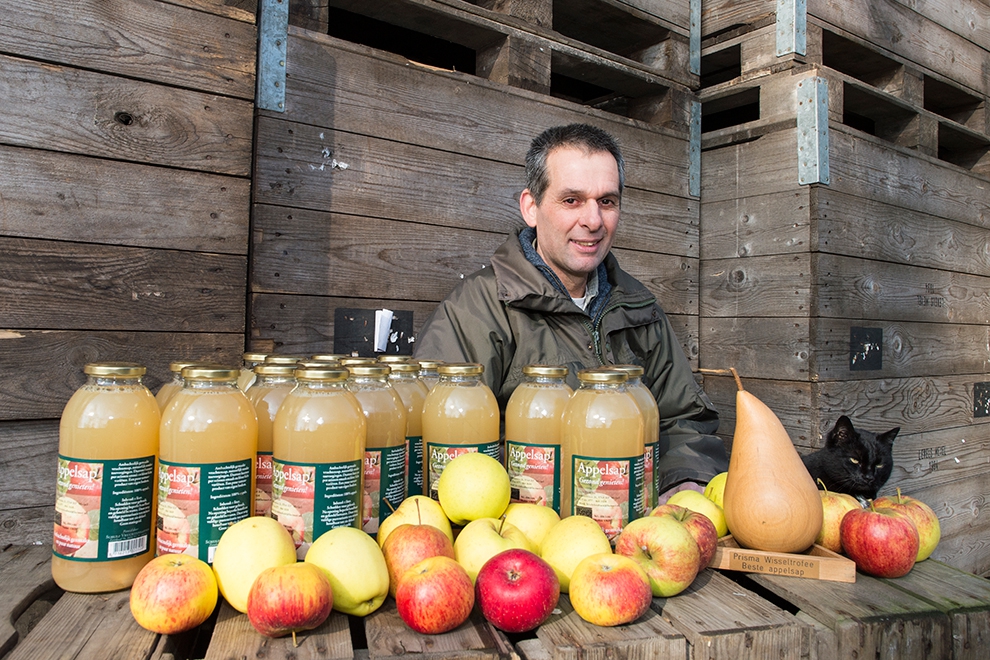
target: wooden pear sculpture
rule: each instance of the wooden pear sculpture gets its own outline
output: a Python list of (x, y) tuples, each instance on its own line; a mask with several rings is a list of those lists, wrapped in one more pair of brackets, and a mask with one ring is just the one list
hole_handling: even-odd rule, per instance
[(724, 511), (727, 527), (740, 546), (759, 550), (790, 553), (804, 551), (812, 545), (820, 531), (823, 521), (823, 507), (818, 489), (777, 416), (759, 399), (744, 389), (735, 368), (730, 370), (737, 383), (735, 430), (724, 494)]

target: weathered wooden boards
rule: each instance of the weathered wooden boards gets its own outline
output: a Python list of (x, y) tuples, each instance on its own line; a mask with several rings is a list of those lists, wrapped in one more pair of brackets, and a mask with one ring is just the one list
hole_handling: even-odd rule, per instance
[[(692, 361), (698, 355), (698, 200), (689, 192), (688, 80), (672, 68), (608, 51), (617, 44), (598, 43), (578, 7), (557, 12), (552, 27), (541, 19), (550, 3), (497, 3), (499, 10), (475, 3), (418, 0), (381, 3), (331, 2), (331, 12), (345, 10), (432, 36), (442, 36), (477, 52), (480, 69), (474, 75), (422, 65), (407, 57), (290, 26), (285, 113), (259, 111), (254, 187), (250, 345), (257, 349), (315, 353), (333, 350), (335, 308), (411, 310), (416, 331), (439, 300), (465, 275), (486, 266), (491, 253), (520, 222), (516, 199), (524, 183), (523, 158), (532, 137), (555, 123), (590, 122), (610, 130), (623, 144), (628, 173), (621, 228), (615, 243), (620, 262), (658, 295)], [(481, 64), (505, 39), (513, 48), (527, 42), (555, 52), (544, 73), (561, 62), (581, 60), (598, 82), (633, 98), (650, 98), (656, 111), (648, 117), (623, 105), (626, 117), (522, 81), (524, 74), (486, 75)], [(687, 38), (687, 5), (639, 1), (634, 3), (592, 2), (614, 20), (624, 15), (643, 35), (663, 33), (663, 39), (642, 50)], [(497, 66), (524, 66), (508, 57)]]
[(154, 389), (167, 377), (169, 360), (203, 357), (236, 364), (244, 347), (256, 38), (253, 8), (212, 0), (62, 3), (45, 0), (6, 7), (0, 31), (0, 92), (5, 100), (0, 123), (0, 353), (0, 477), (5, 485), (0, 512), (3, 542), (50, 541), (54, 454), (58, 417), (71, 392), (83, 382), (82, 366), (91, 361), (126, 360), (148, 365), (147, 384)]

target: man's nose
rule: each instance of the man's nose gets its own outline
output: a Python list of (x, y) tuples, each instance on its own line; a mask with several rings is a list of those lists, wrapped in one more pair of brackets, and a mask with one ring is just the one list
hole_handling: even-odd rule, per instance
[(603, 223), (602, 210), (600, 204), (595, 200), (589, 200), (585, 206), (585, 211), (582, 215), (582, 225), (591, 230), (597, 230)]

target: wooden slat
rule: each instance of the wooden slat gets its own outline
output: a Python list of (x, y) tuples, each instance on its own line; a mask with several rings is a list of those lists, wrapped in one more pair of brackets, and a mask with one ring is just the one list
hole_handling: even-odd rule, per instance
[(76, 660), (132, 660), (149, 656), (158, 643), (159, 636), (140, 627), (130, 613), (128, 590), (113, 593), (89, 595), (66, 593), (20, 644), (7, 656), (7, 660), (42, 660), (68, 658)]
[[(2, 539), (4, 543), (31, 545), (40, 545), (50, 549), (52, 545), (54, 513), (54, 501), (47, 505), (22, 509), (0, 510), (0, 524), (3, 528)], [(54, 473), (49, 472), (49, 476)]]
[[(990, 462), (990, 424), (973, 424), (968, 426), (936, 430), (912, 434), (898, 434), (893, 445), (893, 471), (883, 491), (888, 494), (893, 493), (898, 486), (907, 495), (951, 482), (980, 478)], [(888, 430), (885, 428), (873, 428), (863, 425), (870, 430)]]
[(160, 248), (247, 254), (250, 181), (246, 179), (114, 161), (40, 150), (0, 146), (0, 196), (3, 200), (2, 235)]
[[(32, 147), (204, 171), (246, 176), (250, 173), (252, 126), (252, 102), (233, 99), (59, 65), (46, 64), (0, 55), (0, 96), (18, 101), (5, 104), (5, 111), (0, 117), (0, 143)], [(90, 3), (75, 3), (73, 7), (90, 6)], [(136, 4), (158, 4), (145, 0)]]
[[(312, 32), (290, 28), (287, 65), (286, 114), (261, 112), (265, 114), (350, 132), (504, 162), (521, 165), (530, 141), (547, 127), (576, 122), (592, 123), (612, 133), (620, 141), (627, 164), (627, 185), (688, 198), (688, 143), (686, 135), (543, 95), (489, 82), (470, 75), (418, 66), (404, 58)], [(517, 178), (519, 190), (523, 187), (521, 176)], [(378, 93), (385, 86), (389, 94)], [(681, 203), (688, 210), (692, 202)]]
[(334, 611), (322, 625), (315, 629), (297, 634), (298, 647), (293, 646), (292, 637), (271, 638), (263, 636), (253, 628), (246, 615), (235, 610), (221, 598), (219, 615), (204, 660), (238, 660), (242, 658), (265, 658), (290, 660), (347, 659), (354, 657), (347, 616)]
[[(0, 30), (0, 39), (6, 51), (45, 61), (69, 65), (246, 99), (253, 99), (255, 90), (256, 28), (252, 24), (152, 0), (115, 0), (65, 3), (54, 0), (39, 0), (7, 6)], [(24, 90), (12, 98), (23, 99)]]
[(258, 0), (160, 0), (167, 3), (190, 8), (249, 23), (254, 24), (258, 6)]
[(789, 614), (732, 581), (715, 570), (709, 569), (701, 572), (689, 588), (673, 598), (654, 598), (653, 607), (680, 632), (684, 634), (693, 652), (693, 657), (746, 659), (751, 658), (801, 658), (807, 655), (806, 627)]
[(985, 49), (990, 50), (990, 7), (979, 0), (960, 0), (956, 2), (946, 2), (942, 0), (893, 0), (898, 4), (902, 5), (955, 33), (966, 38)]
[(394, 599), (388, 597), (382, 606), (364, 619), (365, 632), (370, 657), (378, 659), (405, 658), (411, 655), (425, 660), (445, 658), (470, 660), (489, 659), (495, 660), (506, 657), (504, 652), (508, 645), (503, 635), (486, 623), (478, 608), (474, 609), (466, 622), (449, 632), (435, 635), (426, 635), (415, 632), (404, 623), (398, 614)]
[(40, 420), (24, 422), (0, 422), (0, 483), (5, 484), (3, 501), (0, 506), (4, 512), (41, 506), (52, 507), (55, 501), (55, 471), (58, 446), (58, 420)]
[(911, 496), (919, 499), (930, 505), (939, 517), (942, 537), (931, 557), (958, 569), (982, 575), (990, 574), (990, 518), (987, 514), (987, 503), (990, 498), (990, 474), (985, 471), (980, 475), (910, 492)]
[(769, 317), (809, 317), (817, 311), (813, 306), (814, 288), (818, 283), (815, 278), (812, 255), (806, 252), (800, 253), (748, 258), (704, 259), (701, 263), (700, 280), (704, 289), (704, 299), (700, 314), (705, 318), (715, 320), (719, 317), (733, 319)]
[[(818, 447), (820, 414), (818, 404), (813, 398), (818, 394), (810, 382), (785, 380), (763, 380), (752, 377), (746, 370), (739, 370), (745, 388), (769, 407), (781, 421), (795, 445), (799, 447)], [(719, 412), (718, 434), (730, 442), (735, 428), (735, 401), (737, 388), (734, 380), (730, 377), (704, 375), (704, 388)], [(738, 366), (729, 360), (713, 360), (714, 368), (725, 369)], [(706, 359), (704, 350), (702, 357), (703, 368)], [(834, 423), (836, 415), (829, 423)]]
[(5, 577), (0, 583), (0, 657), (10, 650), (18, 640), (18, 634), (13, 625), (18, 616), (39, 596), (54, 586), (50, 568), (51, 548), (42, 546), (5, 546), (0, 551), (0, 569)]
[(712, 203), (703, 198), (700, 211), (705, 243), (704, 252), (706, 261), (711, 260), (802, 253), (811, 250), (815, 193), (819, 188), (804, 186), (787, 191), (764, 195), (735, 197)]
[(223, 332), (238, 332), (244, 328), (243, 294), (246, 280), (246, 257), (111, 246), (102, 246), (27, 239), (0, 239), (0, 278), (6, 284), (0, 292), (0, 310), (8, 328), (35, 328), (141, 330)]
[(145, 332), (0, 330), (0, 420), (58, 419), (71, 394), (86, 381), (82, 369), (86, 363), (101, 361), (131, 361), (146, 365), (149, 371), (143, 381), (153, 392), (171, 377), (167, 366), (172, 360), (203, 359), (230, 365), (239, 365), (244, 347), (244, 333), (240, 329), (229, 334), (197, 332)]
[[(815, 348), (811, 340), (811, 323), (816, 320), (799, 317), (761, 317), (751, 318), (741, 317), (707, 317), (699, 320), (700, 364), (702, 368), (728, 368), (724, 365), (733, 366), (742, 374), (754, 378), (809, 381), (812, 373), (811, 354)], [(844, 348), (848, 356), (849, 340), (847, 331)]]

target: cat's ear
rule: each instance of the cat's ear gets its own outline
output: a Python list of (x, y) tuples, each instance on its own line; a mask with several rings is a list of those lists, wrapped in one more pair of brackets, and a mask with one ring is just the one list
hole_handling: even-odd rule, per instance
[(850, 420), (847, 416), (843, 415), (839, 417), (829, 435), (827, 442), (827, 446), (837, 446), (847, 444), (855, 439), (856, 433), (854, 428)]
[(877, 435), (877, 440), (885, 444), (892, 444), (900, 429), (898, 426), (886, 432)]

